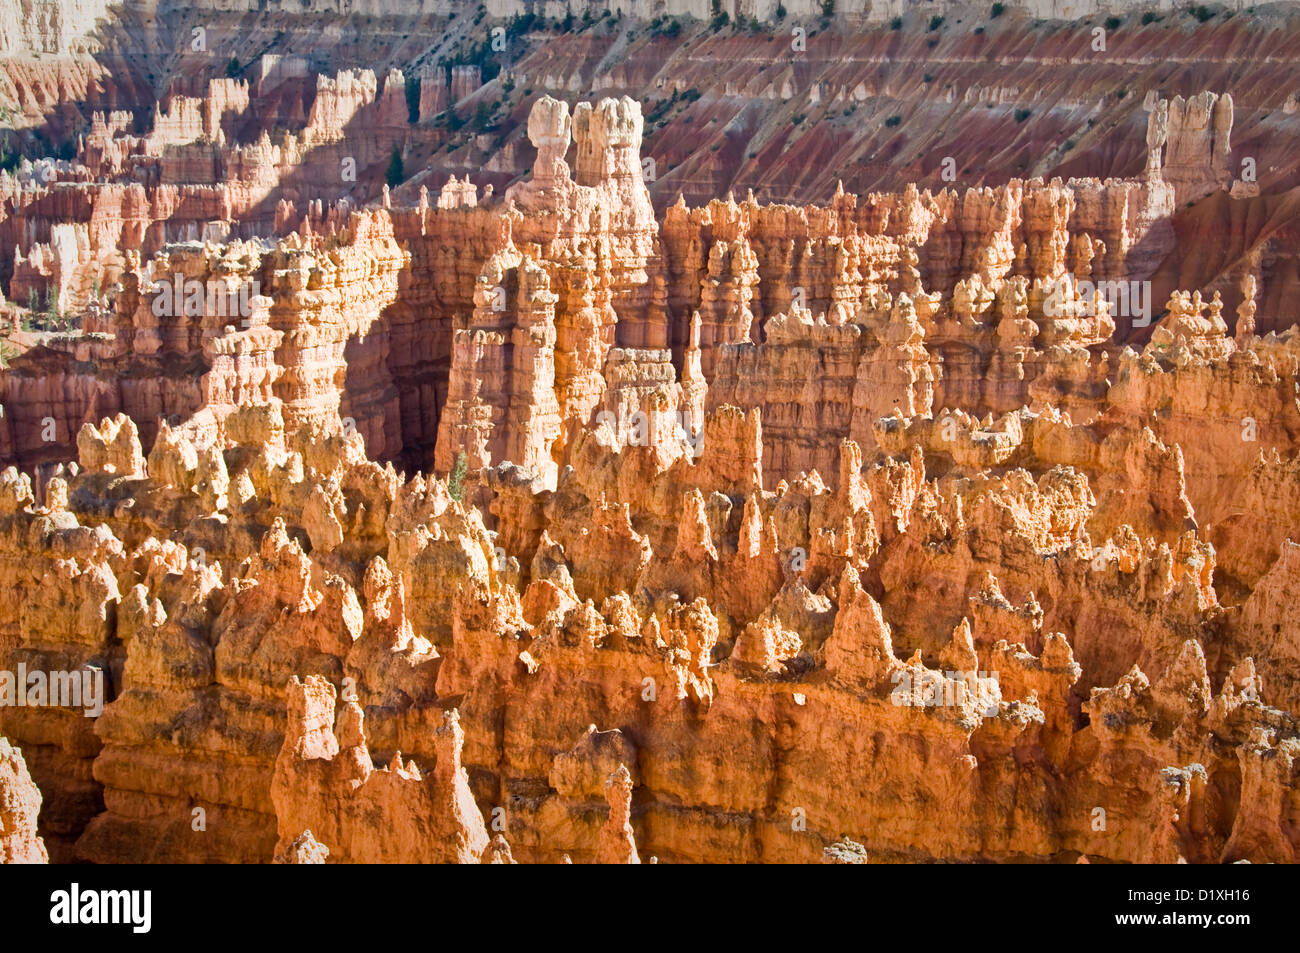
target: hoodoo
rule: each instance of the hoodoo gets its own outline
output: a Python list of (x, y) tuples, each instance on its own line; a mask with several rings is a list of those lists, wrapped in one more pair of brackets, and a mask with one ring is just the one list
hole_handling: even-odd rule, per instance
[(1289, 863), (1300, 859), (1300, 535), (1300, 296), (1297, 285), (1300, 90), (1300, 17), (1291, 6), (1174, 9), (1125, 3), (891, 4), (644, 3), (389, 3), (372, 19), (322, 3), (137, 3), (43, 0), (0, 13), (0, 672), (100, 678), (100, 699), (0, 706), (0, 861), (75, 863)]

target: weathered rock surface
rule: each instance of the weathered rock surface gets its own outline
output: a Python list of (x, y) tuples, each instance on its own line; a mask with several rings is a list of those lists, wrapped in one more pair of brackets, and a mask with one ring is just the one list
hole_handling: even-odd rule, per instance
[[(1153, 862), (1294, 862), (1300, 849), (1300, 630), (1292, 610), (1300, 591), (1300, 343), (1293, 279), (1294, 162), (1264, 140), (1293, 121), (1264, 85), (1291, 75), (1282, 67), (1246, 87), (1216, 60), (1190, 97), (1151, 89), (1140, 124), (1109, 88), (1064, 106), (1089, 158), (1012, 162), (1022, 120), (1003, 121), (1018, 93), (967, 71), (1035, 29), (1022, 23), (940, 42), (952, 71), (907, 92), (917, 38), (850, 4), (905, 67), (880, 80), (878, 48), (847, 41), (814, 72), (717, 59), (751, 42), (737, 33), (692, 37), (689, 56), (651, 71), (655, 28), (589, 77), (616, 28), (592, 26), (582, 63), (529, 48), (505, 84), (474, 67), (346, 69), (318, 76), (293, 52), (244, 63), (241, 78), (186, 69), (144, 116), (99, 100), (73, 156), (0, 172), (0, 270), (7, 322), (33, 319), (32, 293), (69, 315), (11, 337), (22, 344), (0, 382), (0, 671), (102, 672), (103, 713), (62, 705), (2, 705), (0, 771), (0, 855), (23, 859), (51, 858), (100, 862)], [(77, 43), (93, 3), (63, 3), (73, 22), (0, 17), (0, 48), (47, 44), (62, 66), (0, 66), (28, 125), (47, 107), (65, 122), (97, 81)], [(973, 144), (1002, 122), (1007, 176), (936, 177), (914, 154), (937, 104)], [(1270, 11), (1207, 26), (1216, 42), (1267, 45), (1257, 27), (1289, 20)], [(1000, 84), (1080, 68), (1050, 44)], [(573, 105), (540, 90), (656, 89)], [(1156, 32), (1134, 20), (1115, 39), (1132, 63)], [(716, 64), (709, 96), (691, 88), (694, 55)], [(904, 125), (851, 115), (916, 102)], [(1240, 180), (1243, 140), (1270, 181)], [(913, 174), (867, 192), (881, 166)], [(666, 141), (694, 128), (689, 157)], [(781, 121), (744, 119), (747, 99)]]
[(0, 864), (35, 863), (48, 863), (49, 859), (44, 845), (37, 833), (37, 821), (41, 804), (41, 796), (27, 769), (21, 751), (11, 745), (7, 739), (0, 737)]

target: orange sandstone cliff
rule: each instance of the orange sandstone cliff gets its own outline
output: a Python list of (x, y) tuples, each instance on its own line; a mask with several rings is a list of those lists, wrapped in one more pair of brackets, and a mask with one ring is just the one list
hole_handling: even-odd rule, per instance
[[(850, 3), (811, 48), (818, 71), (776, 63), (755, 31), (587, 22), (543, 46), (545, 23), (509, 21), (520, 59), (485, 81), (480, 63), (345, 65), (321, 73), (292, 51), (206, 65), (184, 58), (154, 97), (118, 29), (140, 13), (130, 4), (83, 31), (95, 4), (74, 3), (65, 21), (0, 20), (0, 49), (47, 48), (55, 64), (19, 52), (0, 72), (28, 130), (88, 122), (69, 158), (39, 157), (0, 175), (0, 279), (8, 328), (0, 408), (0, 671), (102, 672), (103, 707), (0, 704), (0, 858), (10, 861), (327, 863), (1014, 862), (1293, 862), (1300, 858), (1300, 630), (1292, 608), (1300, 591), (1300, 330), (1295, 327), (1293, 162), (1264, 151), (1262, 130), (1297, 132), (1277, 94), (1214, 67), (1198, 85), (1052, 93), (1058, 114), (993, 123), (1044, 70), (1086, 71), (1019, 8), (980, 34), (877, 22)], [(906, 137), (939, 127), (938, 108), (973, 141), (1006, 141), (1004, 174), (935, 177)], [(1192, 28), (1208, 44), (1258, 43), (1274, 12)], [(993, 87), (975, 63), (1028, 35), (1044, 46)], [(1127, 13), (1117, 48), (1137, 58), (1161, 28)], [(909, 116), (842, 133), (852, 111), (905, 108)], [(1052, 161), (1009, 161), (1032, 131), (1053, 142)], [(660, 84), (649, 64), (670, 39), (677, 76)], [(1243, 140), (1266, 175), (1242, 178)], [(122, 57), (119, 86), (95, 78)], [(1064, 150), (1062, 109), (1081, 140)], [(910, 77), (926, 56), (938, 76)]]

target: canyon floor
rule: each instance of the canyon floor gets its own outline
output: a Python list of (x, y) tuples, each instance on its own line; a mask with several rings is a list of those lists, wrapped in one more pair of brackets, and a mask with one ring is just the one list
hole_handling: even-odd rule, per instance
[(870, 20), (839, 14), (723, 17), (537, 12), (502, 17), (470, 2), (442, 14), (369, 16), (152, 1), (50, 0), (0, 15), (0, 863), (1293, 863), (1300, 853), (1300, 218), (1300, 13), (1293, 4), (1148, 10), (1064, 20), (1001, 4)]

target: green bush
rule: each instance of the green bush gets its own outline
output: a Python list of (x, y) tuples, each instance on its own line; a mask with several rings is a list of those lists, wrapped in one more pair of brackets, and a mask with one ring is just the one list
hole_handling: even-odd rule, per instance
[(901, 124), (902, 118), (900, 115), (892, 115), (885, 120), (884, 125), (890, 128), (896, 127)]
[(506, 24), (506, 34), (508, 38), (513, 39), (527, 33), (539, 24), (536, 14), (530, 12), (512, 17)]
[(1005, 5), (999, 2), (993, 4), (990, 13), (991, 18), (995, 19), (1001, 16), (1005, 11)]
[(476, 106), (472, 122), (472, 127), (476, 133), (487, 132), (493, 125), (493, 118), (496, 108), (496, 104), (489, 103), (485, 100), (480, 100)]
[(453, 499), (458, 501), (462, 500), (464, 492), (464, 484), (468, 473), (467, 456), (463, 450), (458, 455), (453, 469), (448, 479), (448, 492)]
[(945, 21), (944, 17), (940, 15), (933, 15), (930, 19), (928, 27), (928, 31), (932, 32), (939, 29)]
[(902, 29), (904, 22), (902, 17), (895, 17), (891, 20), (890, 27), (892, 31), (899, 31)]
[[(477, 65), (480, 69), (482, 83), (487, 84), (500, 73), (501, 65), (494, 57), (490, 37), (486, 37), (476, 44), (471, 43), (468, 49), (463, 50), (457, 47), (452, 57), (444, 62), (445, 66), (449, 68), (456, 65)], [(517, 20), (513, 25), (518, 28)], [(448, 86), (451, 79), (448, 75)]]
[(675, 38), (680, 34), (682, 27), (680, 21), (673, 17), (657, 26), (652, 25), (651, 36), (666, 36), (670, 38)]
[(1032, 110), (1023, 108), (1015, 110), (1014, 117), (1017, 124), (1022, 123), (1032, 115)]

